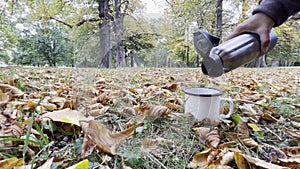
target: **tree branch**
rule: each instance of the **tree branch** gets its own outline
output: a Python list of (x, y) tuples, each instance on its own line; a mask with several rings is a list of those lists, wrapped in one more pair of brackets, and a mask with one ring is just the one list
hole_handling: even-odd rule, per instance
[(52, 19), (68, 27), (72, 29), (73, 27), (73, 26), (65, 22), (55, 18), (51, 16), (50, 17), (49, 19)]
[(74, 26), (78, 27), (82, 25), (87, 22), (97, 22), (101, 20), (98, 18), (84, 19), (76, 24), (75, 25), (71, 25), (65, 22), (60, 20), (53, 17), (50, 17), (50, 19), (54, 20), (72, 29)]
[(85, 19), (77, 23), (76, 26), (78, 27), (82, 25), (86, 22), (97, 22), (101, 20), (98, 18), (92, 18), (90, 19), (85, 20)]

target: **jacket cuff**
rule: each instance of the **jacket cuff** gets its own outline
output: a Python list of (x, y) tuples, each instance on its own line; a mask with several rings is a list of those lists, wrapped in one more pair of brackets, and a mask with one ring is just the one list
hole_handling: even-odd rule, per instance
[(275, 3), (271, 1), (262, 1), (262, 2), (257, 8), (253, 10), (252, 14), (261, 13), (263, 13), (270, 17), (274, 22), (274, 26), (272, 27), (276, 27), (282, 24), (289, 16), (289, 12), (285, 10), (287, 9), (286, 8), (283, 4), (276, 2), (278, 3)]

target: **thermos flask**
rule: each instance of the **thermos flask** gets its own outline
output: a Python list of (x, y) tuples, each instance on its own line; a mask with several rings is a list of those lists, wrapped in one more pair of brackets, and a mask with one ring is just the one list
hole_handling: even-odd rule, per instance
[[(252, 33), (244, 33), (237, 36), (229, 40), (219, 44), (221, 42), (220, 38), (214, 36), (202, 30), (201, 30), (194, 33), (194, 45), (197, 51), (203, 58), (201, 66), (203, 73), (212, 77), (217, 77), (252, 61), (262, 55), (261, 50), (260, 42), (260, 38), (258, 34)], [(277, 42), (277, 36), (273, 29), (270, 33), (270, 45), (268, 51), (274, 48)]]

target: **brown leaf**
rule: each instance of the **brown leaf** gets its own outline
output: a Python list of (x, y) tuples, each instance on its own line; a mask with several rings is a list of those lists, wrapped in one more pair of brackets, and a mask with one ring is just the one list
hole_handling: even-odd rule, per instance
[(191, 129), (198, 135), (201, 137), (205, 138), (208, 133), (210, 132), (210, 128), (206, 127), (199, 127)]
[(221, 161), (220, 159), (220, 164), (223, 165), (227, 165), (233, 161), (234, 159), (234, 152), (228, 151), (224, 153), (225, 154), (220, 155)]
[(286, 128), (285, 131), (292, 136), (297, 138), (300, 139), (300, 132), (293, 131), (289, 129)]
[[(94, 138), (90, 138), (89, 135), (85, 134), (84, 137), (82, 148), (81, 154), (81, 158), (84, 158), (90, 155), (93, 151), (96, 146), (96, 144), (94, 140), (91, 140)], [(84, 126), (87, 126), (88, 128), (88, 124), (86, 122), (85, 124), (81, 123), (82, 126), (83, 124), (82, 128), (84, 128)]]
[(188, 165), (189, 168), (203, 168), (209, 166), (212, 162), (215, 157), (216, 157), (219, 152), (219, 150), (215, 149), (216, 150), (210, 149), (206, 149), (208, 150), (205, 150), (196, 154), (193, 158), (191, 162)]
[(262, 118), (263, 119), (267, 121), (274, 122), (278, 122), (278, 120), (279, 120), (281, 116), (277, 113), (275, 112), (274, 108), (268, 106), (264, 106), (264, 110), (265, 109), (263, 113)]
[(292, 117), (292, 121), (293, 120), (300, 122), (300, 115), (295, 115), (297, 116)]
[(239, 169), (240, 168), (242, 169), (247, 168), (251, 168), (268, 169), (288, 169), (288, 168), (276, 165), (276, 164), (269, 163), (265, 161), (261, 160), (257, 158), (252, 157), (242, 154), (238, 152), (235, 152), (234, 155), (235, 161)]
[(205, 141), (208, 146), (209, 147), (213, 148), (217, 148), (220, 142), (220, 137), (218, 132), (218, 128), (216, 128), (210, 132), (206, 135), (206, 137)]
[(126, 128), (128, 128), (134, 126), (136, 124), (143, 123), (146, 117), (146, 114), (140, 114), (131, 118), (130, 119), (124, 126)]
[[(133, 134), (134, 128), (139, 126), (142, 124), (137, 124), (135, 127), (133, 126), (125, 130), (121, 131), (117, 133), (112, 133), (102, 124), (96, 121), (92, 120), (88, 121), (81, 121), (82, 128), (86, 137), (96, 144), (97, 148), (107, 153), (112, 154), (114, 155), (116, 152), (116, 148), (122, 143), (129, 137)], [(83, 151), (81, 152), (85, 152), (87, 151)], [(86, 123), (88, 124), (83, 124)]]
[(159, 143), (160, 142), (156, 139), (151, 139), (145, 138), (147, 139), (144, 139), (141, 143), (142, 150), (146, 152), (150, 152), (152, 150), (156, 148)]
[(66, 98), (60, 97), (54, 97), (48, 100), (50, 104), (51, 103), (55, 104), (59, 106), (58, 108), (63, 108), (65, 104), (66, 100)]
[(242, 122), (240, 123), (236, 126), (235, 131), (236, 132), (238, 137), (241, 139), (245, 138), (249, 138), (250, 136), (247, 124), (248, 123)]
[(177, 91), (179, 88), (178, 84), (174, 83), (173, 84), (169, 84), (169, 85), (162, 86), (163, 89), (167, 89), (173, 92)]
[(287, 159), (277, 159), (277, 160), (276, 162), (280, 165), (291, 168), (296, 168), (294, 169), (299, 168), (300, 168), (300, 157), (291, 157)]
[(248, 147), (258, 147), (258, 144), (254, 139), (250, 138), (243, 138), (245, 139), (241, 139), (241, 142)]
[(182, 106), (174, 103), (168, 102), (167, 102), (163, 105), (170, 109), (176, 111), (182, 110), (184, 108)]
[(284, 152), (287, 156), (291, 157), (292, 156), (299, 156), (300, 158), (300, 147), (283, 147), (285, 148), (280, 148), (280, 150)]
[(0, 89), (3, 90), (1, 91), (5, 93), (9, 93), (9, 94), (14, 96), (15, 97), (21, 96), (25, 94), (19, 89), (13, 86), (5, 84), (1, 84), (0, 82)]

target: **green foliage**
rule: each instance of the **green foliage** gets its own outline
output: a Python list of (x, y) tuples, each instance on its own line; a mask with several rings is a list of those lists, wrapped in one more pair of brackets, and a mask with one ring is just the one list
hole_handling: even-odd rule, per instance
[(289, 63), (298, 62), (300, 61), (299, 53), (300, 45), (299, 46), (300, 38), (299, 31), (300, 25), (300, 21), (299, 21), (290, 20), (285, 23), (279, 27), (275, 29), (275, 30), (278, 35), (278, 41), (275, 48), (271, 51), (270, 51), (269, 55), (273, 58), (277, 59), (281, 62)]
[(19, 39), (18, 47), (18, 51), (15, 56), (14, 61), (19, 64), (25, 65), (29, 65), (40, 66), (47, 64), (50, 66), (57, 66), (59, 65), (72, 66), (73, 56), (73, 48), (72, 44), (68, 38), (66, 33), (61, 29), (57, 27), (53, 27), (45, 25), (42, 27), (37, 27), (35, 34), (27, 34)]

